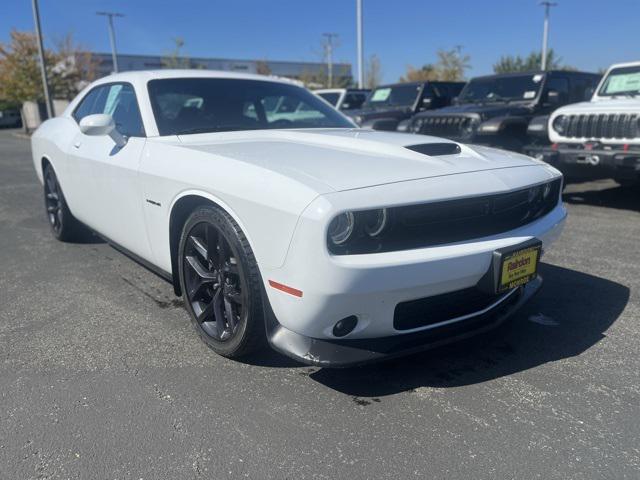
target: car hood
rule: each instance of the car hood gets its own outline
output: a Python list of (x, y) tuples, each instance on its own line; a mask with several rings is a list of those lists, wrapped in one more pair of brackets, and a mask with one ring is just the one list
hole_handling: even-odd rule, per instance
[(485, 120), (499, 116), (512, 115), (524, 115), (531, 112), (527, 106), (519, 104), (501, 104), (469, 104), (455, 105), (446, 107), (432, 111), (421, 113), (419, 117), (463, 114), (463, 115), (472, 114), (478, 114), (482, 120)]
[(612, 99), (606, 100), (600, 99), (597, 101), (584, 102), (568, 105), (560, 108), (554, 111), (554, 117), (561, 114), (600, 113), (606, 113), (610, 112), (615, 113), (637, 112), (640, 108), (640, 98), (633, 99), (621, 98), (619, 99)]
[(452, 141), (434, 137), (359, 129), (301, 129), (297, 130), (269, 130), (203, 134), (178, 137), (182, 148), (253, 164), (305, 183), (324, 193), (331, 191), (342, 191), (398, 182), (478, 171), (538, 165), (542, 163), (523, 155), (485, 147), (461, 145), (461, 153), (452, 155), (430, 156), (405, 148), (409, 146)]

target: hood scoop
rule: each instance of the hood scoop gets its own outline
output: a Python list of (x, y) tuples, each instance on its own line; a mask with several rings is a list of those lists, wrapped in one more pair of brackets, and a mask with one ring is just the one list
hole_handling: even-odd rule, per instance
[(447, 142), (442, 142), (440, 143), (429, 143), (406, 146), (406, 148), (419, 153), (430, 156), (434, 156), (453, 155), (461, 153), (461, 149), (459, 145), (455, 143)]

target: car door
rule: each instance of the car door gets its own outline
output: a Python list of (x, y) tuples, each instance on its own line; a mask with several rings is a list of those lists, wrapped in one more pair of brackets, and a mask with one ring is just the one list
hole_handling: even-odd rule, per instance
[[(89, 114), (101, 113), (113, 116), (117, 130), (128, 140), (123, 147), (117, 147), (109, 136), (88, 136), (79, 131), (74, 140), (69, 154), (70, 164), (74, 164), (82, 173), (84, 185), (81, 189), (86, 202), (82, 209), (84, 222), (114, 243), (147, 260), (151, 260), (150, 250), (144, 220), (142, 203), (143, 201), (138, 174), (141, 157), (146, 140), (139, 107), (133, 86), (128, 83), (113, 83), (100, 86)], [(77, 121), (81, 121), (82, 115), (78, 115)]]

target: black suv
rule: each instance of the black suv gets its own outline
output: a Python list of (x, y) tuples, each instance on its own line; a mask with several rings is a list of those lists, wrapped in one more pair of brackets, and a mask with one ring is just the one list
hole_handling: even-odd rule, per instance
[(408, 129), (409, 132), (438, 136), (466, 143), (482, 144), (521, 152), (530, 139), (528, 129), (530, 121), (535, 117), (549, 114), (560, 106), (582, 100), (592, 92), (601, 77), (597, 74), (572, 71), (541, 71), (539, 72), (502, 74), (474, 78), (467, 83), (454, 105), (431, 112), (420, 113), (414, 116)]
[(395, 131), (400, 123), (409, 119), (417, 113), (427, 110), (444, 107), (451, 104), (452, 99), (460, 93), (465, 84), (461, 82), (417, 82), (393, 84), (377, 87), (369, 96), (361, 109), (344, 112), (356, 121), (358, 125), (378, 130)]

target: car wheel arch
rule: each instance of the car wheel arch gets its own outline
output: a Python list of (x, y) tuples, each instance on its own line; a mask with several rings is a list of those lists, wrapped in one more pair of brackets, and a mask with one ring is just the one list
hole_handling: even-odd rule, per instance
[(182, 229), (185, 223), (193, 211), (198, 207), (207, 205), (221, 210), (230, 215), (242, 230), (253, 251), (255, 252), (252, 241), (245, 226), (236, 213), (224, 202), (206, 193), (198, 191), (184, 192), (173, 201), (170, 209), (169, 218), (169, 242), (171, 265), (172, 282), (175, 294), (179, 297), (182, 293), (180, 286), (178, 266), (178, 250)]
[(40, 160), (40, 172), (38, 172), (40, 175), (42, 182), (44, 182), (44, 171), (47, 165), (49, 166), (57, 173), (52, 161), (51, 160), (47, 155), (43, 155)]

